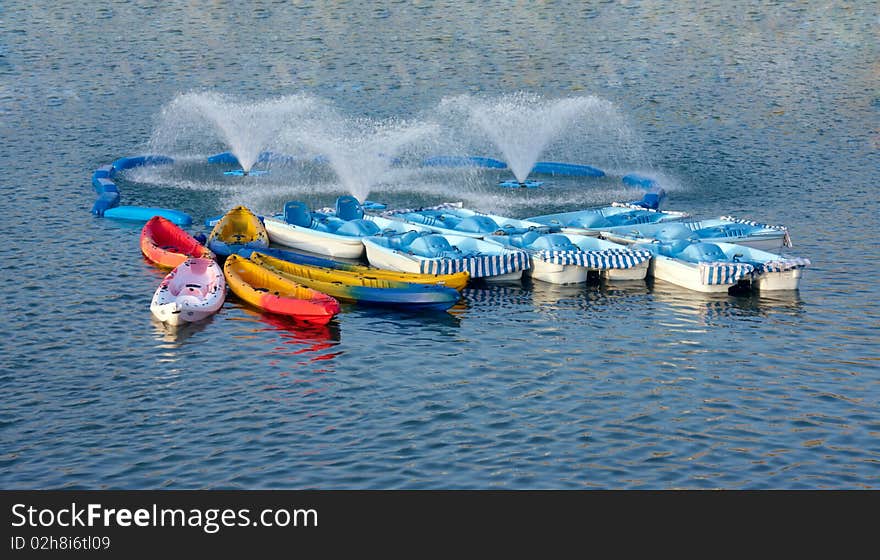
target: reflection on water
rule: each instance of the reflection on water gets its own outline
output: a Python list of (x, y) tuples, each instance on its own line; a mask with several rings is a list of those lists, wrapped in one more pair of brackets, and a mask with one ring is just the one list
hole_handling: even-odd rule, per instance
[[(213, 320), (213, 316), (197, 322), (187, 322), (176, 325), (170, 325), (159, 320), (151, 313), (150, 318), (153, 325), (157, 340), (162, 342), (159, 348), (172, 349), (179, 348), (189, 339), (195, 335), (204, 331)], [(170, 357), (174, 353), (169, 353)]]
[(752, 292), (736, 295), (703, 293), (693, 291), (665, 282), (649, 282), (650, 292), (653, 301), (662, 304), (666, 309), (674, 314), (699, 319), (701, 324), (707, 325), (715, 323), (719, 319), (766, 317), (777, 314), (796, 315), (804, 312), (804, 306), (798, 292), (780, 292), (769, 295)]

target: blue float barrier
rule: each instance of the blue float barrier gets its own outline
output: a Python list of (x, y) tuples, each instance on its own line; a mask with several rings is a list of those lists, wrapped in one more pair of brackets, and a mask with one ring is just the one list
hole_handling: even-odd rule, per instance
[(162, 216), (179, 225), (186, 226), (192, 224), (192, 218), (187, 213), (169, 209), (129, 206), (119, 206), (121, 195), (117, 185), (112, 179), (116, 173), (122, 171), (136, 167), (151, 165), (165, 165), (175, 163), (172, 157), (159, 155), (138, 156), (119, 158), (111, 164), (101, 166), (92, 173), (92, 184), (95, 190), (99, 195), (92, 208), (91, 212), (99, 216), (128, 220), (145, 221), (156, 215)]
[(239, 165), (239, 162), (236, 156), (235, 156), (230, 152), (225, 152), (217, 154), (208, 157), (207, 159), (208, 163), (213, 164), (228, 164)]
[(423, 159), (422, 165), (430, 167), (480, 167), (500, 169), (506, 169), (507, 165), (505, 162), (491, 158), (475, 156), (434, 156)]
[(92, 176), (93, 180), (99, 178), (108, 178), (112, 179), (115, 174), (115, 170), (111, 164), (107, 164), (99, 167), (94, 171)]
[(119, 204), (120, 198), (120, 194), (117, 192), (102, 192), (95, 202), (91, 210), (92, 213), (99, 216), (104, 216), (106, 212), (111, 210)]
[(148, 165), (157, 165), (174, 164), (174, 159), (167, 156), (155, 155), (146, 155), (144, 156), (137, 156), (120, 158), (113, 162), (112, 167), (117, 172), (137, 167)]
[(547, 174), (557, 176), (604, 177), (606, 172), (592, 166), (576, 164), (553, 162), (537, 162), (533, 167), (531, 173)]
[(622, 177), (622, 182), (627, 185), (630, 186), (640, 187), (648, 189), (659, 186), (655, 179), (639, 174), (627, 174)]
[(115, 182), (108, 178), (92, 178), (92, 184), (97, 194), (101, 194), (105, 192), (119, 192)]
[(239, 169), (235, 170), (222, 172), (225, 176), (258, 176), (270, 174), (268, 170), (252, 170), (249, 172), (245, 173), (243, 169)]
[(540, 181), (528, 180), (521, 183), (515, 180), (506, 180), (508, 181), (503, 181), (498, 184), (499, 186), (507, 188), (536, 188), (542, 186), (544, 183)]
[[(268, 151), (263, 151), (258, 156), (256, 163), (277, 162), (292, 162), (297, 160), (297, 157), (285, 154), (278, 154)], [(232, 152), (224, 152), (207, 157), (208, 164), (220, 164), (241, 165), (238, 159)]]
[(155, 216), (161, 216), (178, 225), (183, 226), (188, 226), (192, 224), (192, 218), (190, 215), (180, 211), (169, 209), (135, 206), (118, 206), (108, 209), (103, 214), (104, 217), (124, 220), (145, 222)]

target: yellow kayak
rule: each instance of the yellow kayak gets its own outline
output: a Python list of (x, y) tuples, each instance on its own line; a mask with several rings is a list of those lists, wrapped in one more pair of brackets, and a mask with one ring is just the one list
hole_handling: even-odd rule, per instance
[(411, 309), (448, 309), (460, 299), (460, 294), (455, 288), (439, 285), (410, 283), (383, 279), (355, 272), (296, 264), (255, 251), (250, 254), (250, 260), (289, 279), (338, 299), (354, 301), (365, 304), (400, 307)]
[[(467, 272), (448, 274), (428, 274), (401, 272), (381, 269), (363, 265), (333, 260), (276, 248), (254, 249), (262, 254), (294, 264), (353, 273), (378, 280), (428, 285), (441, 285), (460, 291), (464, 289), (470, 277)], [(253, 251), (243, 250), (238, 254), (244, 257), (249, 256)]]
[(226, 259), (223, 269), (227, 284), (234, 294), (247, 303), (267, 312), (285, 315), (298, 319), (320, 324), (325, 324), (339, 312), (339, 304), (335, 299), (325, 294), (301, 285), (296, 282), (258, 264), (233, 254)]
[(257, 216), (247, 208), (239, 205), (228, 212), (216, 223), (207, 240), (207, 246), (216, 254), (222, 258), (234, 254), (243, 249), (260, 249), (268, 247), (269, 243), (268, 233), (263, 224)]

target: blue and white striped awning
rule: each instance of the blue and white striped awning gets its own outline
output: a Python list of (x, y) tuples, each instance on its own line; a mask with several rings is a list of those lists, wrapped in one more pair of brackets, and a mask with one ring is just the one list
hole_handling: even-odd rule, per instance
[(557, 251), (545, 250), (534, 253), (534, 257), (551, 264), (562, 265), (575, 265), (597, 270), (620, 269), (626, 269), (631, 268), (650, 260), (652, 253), (644, 250), (622, 249), (611, 249), (587, 251)]
[(699, 263), (700, 280), (703, 285), (716, 285), (735, 284), (741, 279), (750, 276), (755, 269), (751, 264), (741, 263), (719, 262)]
[(528, 255), (521, 251), (511, 251), (503, 254), (456, 258), (420, 259), (420, 272), (426, 274), (449, 274), (467, 271), (472, 278), (496, 276), (527, 269), (530, 267)]
[(791, 258), (785, 258), (773, 261), (762, 263), (755, 266), (755, 274), (759, 274), (773, 272), (782, 272), (795, 269), (808, 267), (812, 262), (807, 258), (793, 257)]
[(719, 218), (722, 220), (758, 227), (760, 227), (784, 232), (784, 238), (783, 242), (784, 246), (791, 248), (792, 244), (787, 227), (779, 225), (773, 225), (765, 224), (750, 220), (736, 218), (731, 216), (723, 216)]

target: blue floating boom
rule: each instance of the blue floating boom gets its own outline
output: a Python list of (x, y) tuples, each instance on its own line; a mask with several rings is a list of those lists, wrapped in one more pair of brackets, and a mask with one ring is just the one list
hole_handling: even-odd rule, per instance
[(105, 212), (117, 206), (120, 200), (120, 194), (117, 192), (102, 192), (93, 205), (91, 212), (96, 215), (101, 216), (105, 215)]
[(125, 220), (145, 222), (155, 216), (160, 216), (167, 219), (180, 226), (188, 226), (192, 224), (192, 217), (184, 212), (169, 209), (134, 206), (117, 206), (103, 211), (103, 217)]
[(499, 183), (499, 186), (507, 188), (536, 188), (542, 186), (545, 182), (538, 181), (528, 180), (522, 183), (515, 180), (508, 180)]
[(626, 174), (622, 178), (622, 182), (628, 186), (641, 187), (647, 189), (659, 187), (658, 182), (653, 178), (638, 174)]
[(144, 156), (137, 156), (120, 158), (113, 162), (112, 166), (116, 173), (117, 172), (137, 167), (148, 165), (157, 165), (174, 164), (174, 159), (167, 156), (157, 155), (146, 155)]
[(117, 186), (114, 181), (108, 178), (92, 178), (92, 184), (97, 194), (102, 194), (105, 192), (119, 192)]
[(532, 173), (547, 174), (557, 176), (601, 177), (605, 176), (605, 172), (600, 169), (587, 165), (553, 162), (537, 162), (531, 170)]
[(208, 157), (207, 159), (208, 163), (213, 164), (226, 164), (239, 165), (239, 162), (236, 156), (235, 156), (230, 152), (225, 152), (217, 154)]
[(99, 167), (93, 172), (92, 179), (103, 178), (107, 178), (112, 179), (115, 174), (115, 170), (111, 164), (107, 164)]
[(119, 206), (121, 196), (117, 184), (112, 180), (116, 173), (136, 167), (151, 165), (165, 165), (175, 163), (172, 157), (159, 155), (138, 156), (119, 158), (111, 164), (101, 166), (92, 173), (92, 185), (99, 196), (93, 206), (91, 212), (96, 215), (113, 218), (142, 221), (147, 221), (152, 217), (158, 215), (165, 217), (178, 225), (188, 225), (192, 224), (192, 219), (188, 214), (174, 210), (131, 206)]
[[(256, 163), (277, 162), (291, 162), (297, 159), (294, 155), (278, 154), (268, 151), (263, 151), (258, 156)], [(224, 152), (207, 157), (208, 164), (220, 164), (241, 165), (238, 159), (232, 152)]]
[(433, 167), (479, 167), (501, 169), (506, 169), (507, 165), (505, 162), (491, 158), (475, 156), (434, 156), (426, 158), (422, 162), (424, 166)]
[(252, 170), (246, 174), (243, 169), (236, 169), (238, 170), (226, 171), (222, 174), (229, 176), (258, 176), (270, 174), (268, 170)]

